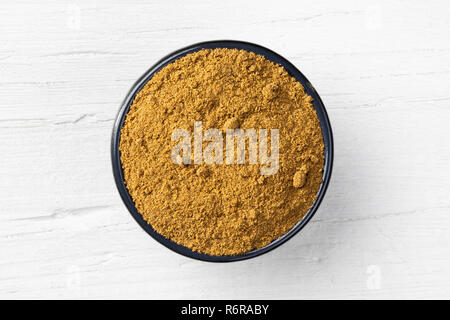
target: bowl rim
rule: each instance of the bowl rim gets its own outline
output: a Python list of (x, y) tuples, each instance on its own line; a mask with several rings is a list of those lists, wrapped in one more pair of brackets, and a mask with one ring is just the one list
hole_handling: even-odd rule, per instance
[[(143, 230), (161, 244), (175, 252), (184, 256), (199, 260), (211, 262), (228, 262), (246, 260), (267, 253), (289, 240), (301, 230), (313, 217), (323, 199), (329, 184), (331, 177), (334, 153), (334, 146), (331, 125), (324, 105), (319, 95), (307, 78), (291, 63), (280, 55), (269, 49), (253, 43), (235, 40), (213, 40), (193, 44), (175, 51), (165, 56), (150, 68), (134, 83), (123, 102), (114, 123), (111, 144), (111, 156), (114, 179), (121, 198), (130, 213)], [(157, 72), (170, 63), (188, 54), (204, 49), (214, 49), (217, 48), (243, 49), (263, 56), (267, 59), (284, 67), (288, 73), (303, 85), (307, 94), (313, 97), (313, 105), (320, 122), (324, 144), (324, 164), (321, 184), (317, 193), (317, 197), (312, 206), (301, 220), (285, 234), (264, 247), (239, 255), (215, 256), (194, 251), (167, 238), (156, 232), (137, 210), (124, 183), (119, 147), (122, 127), (127, 113), (136, 95), (151, 78)]]

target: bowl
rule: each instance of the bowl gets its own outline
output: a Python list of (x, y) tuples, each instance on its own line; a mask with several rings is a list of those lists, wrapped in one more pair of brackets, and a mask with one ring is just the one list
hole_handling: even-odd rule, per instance
[[(333, 140), (331, 126), (325, 108), (319, 95), (304, 75), (290, 62), (275, 52), (259, 45), (247, 42), (228, 40), (211, 41), (194, 44), (176, 51), (163, 58), (152, 67), (134, 84), (123, 103), (114, 124), (111, 149), (113, 173), (118, 190), (124, 203), (135, 220), (149, 235), (168, 248), (178, 253), (188, 257), (200, 260), (214, 262), (226, 262), (237, 261), (255, 257), (268, 252), (284, 243), (300, 231), (310, 220), (316, 212), (324, 196), (331, 177), (333, 158)], [(176, 243), (155, 231), (143, 218), (136, 208), (126, 188), (121, 164), (119, 146), (121, 135), (121, 130), (127, 113), (136, 95), (151, 78), (157, 72), (170, 63), (188, 54), (204, 49), (215, 49), (218, 48), (243, 49), (263, 56), (267, 59), (284, 67), (288, 73), (303, 85), (307, 94), (313, 97), (313, 105), (316, 111), (320, 124), (324, 141), (324, 164), (322, 180), (315, 202), (303, 218), (288, 232), (264, 247), (240, 255), (220, 256), (214, 256), (193, 251), (186, 247)]]

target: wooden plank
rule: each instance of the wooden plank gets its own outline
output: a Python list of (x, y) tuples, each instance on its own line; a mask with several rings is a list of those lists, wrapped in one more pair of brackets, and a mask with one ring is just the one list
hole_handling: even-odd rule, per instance
[[(450, 148), (448, 143), (450, 114), (450, 37), (449, 4), (445, 1), (386, 1), (369, 4), (353, 1), (317, 1), (312, 5), (296, 1), (274, 6), (273, 2), (253, 1), (183, 1), (143, 2), (80, 1), (62, 2), (3, 1), (0, 5), (0, 136), (2, 155), (0, 170), (0, 298), (382, 298), (450, 298), (450, 233), (449, 166)], [(334, 131), (336, 155), (332, 182), (321, 208), (308, 226), (285, 245), (266, 255), (239, 263), (213, 264), (194, 261), (171, 252), (148, 237), (131, 218), (117, 193), (111, 171), (109, 148), (112, 125), (120, 104), (136, 79), (158, 60), (174, 50), (192, 43), (214, 39), (237, 39), (258, 43), (273, 49), (293, 62), (313, 83), (327, 106)]]

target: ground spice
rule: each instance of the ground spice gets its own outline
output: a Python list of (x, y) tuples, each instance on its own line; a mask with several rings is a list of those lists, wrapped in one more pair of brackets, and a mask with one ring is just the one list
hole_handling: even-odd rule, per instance
[[(137, 95), (132, 104), (121, 132), (120, 150), (125, 183), (137, 209), (147, 222), (160, 234), (195, 251), (213, 255), (237, 255), (265, 246), (289, 231), (304, 216), (315, 200), (322, 180), (322, 171), (324, 163), (324, 147), (320, 124), (312, 104), (312, 98), (306, 94), (302, 85), (289, 75), (283, 67), (251, 52), (233, 49), (206, 49), (188, 55), (168, 65), (154, 75)], [(177, 143), (170, 140), (174, 129), (183, 128), (193, 131), (194, 120), (203, 121), (203, 129), (216, 128), (224, 130), (228, 128), (279, 128), (279, 169), (276, 174), (264, 176), (260, 174), (259, 165), (252, 164), (174, 164), (171, 159), (171, 149)], [(203, 141), (203, 149), (208, 145)]]

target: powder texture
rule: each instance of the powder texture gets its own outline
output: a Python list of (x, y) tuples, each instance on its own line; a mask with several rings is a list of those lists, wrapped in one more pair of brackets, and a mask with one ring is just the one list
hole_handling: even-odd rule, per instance
[[(285, 234), (302, 219), (314, 202), (321, 183), (324, 160), (324, 145), (319, 121), (312, 104), (312, 98), (306, 94), (302, 85), (287, 73), (283, 67), (251, 52), (233, 49), (205, 49), (185, 56), (168, 65), (155, 74), (135, 97), (121, 131), (120, 152), (126, 186), (138, 211), (157, 232), (175, 242), (198, 252), (214, 255), (237, 255), (265, 246)], [(259, 164), (173, 164), (170, 151), (177, 142), (171, 141), (171, 134), (176, 129), (183, 128), (193, 132), (194, 120), (203, 121), (203, 129), (216, 128), (224, 130), (228, 128), (263, 128), (279, 130), (279, 171), (273, 175), (261, 176)], [(203, 141), (203, 149), (208, 145)]]

